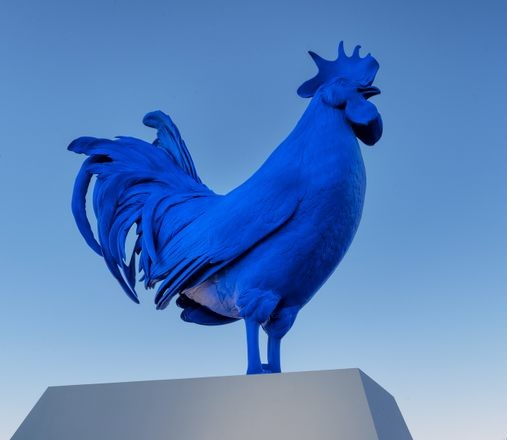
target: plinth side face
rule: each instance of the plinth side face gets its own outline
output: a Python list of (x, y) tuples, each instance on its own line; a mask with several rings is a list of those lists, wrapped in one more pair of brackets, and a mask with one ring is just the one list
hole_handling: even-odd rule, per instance
[(261, 438), (303, 440), (359, 439), (364, 440), (412, 440), (397, 406), (391, 395), (357, 369), (315, 372), (175, 380), (75, 386), (48, 388), (11, 440), (37, 440), (41, 439), (62, 440), (109, 440), (113, 439), (134, 440), (145, 438), (152, 440), (176, 439), (181, 440), (207, 439), (214, 440), (257, 440)]

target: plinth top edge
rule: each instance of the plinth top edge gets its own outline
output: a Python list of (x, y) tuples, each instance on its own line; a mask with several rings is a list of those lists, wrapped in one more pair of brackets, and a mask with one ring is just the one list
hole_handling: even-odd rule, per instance
[(301, 375), (302, 376), (317, 375), (348, 374), (355, 374), (368, 376), (359, 368), (345, 368), (343, 369), (311, 370), (303, 371), (294, 371), (277, 373), (253, 375), (209, 376), (187, 377), (180, 377), (168, 379), (156, 379), (138, 380), (118, 382), (99, 382), (93, 383), (71, 384), (54, 385), (48, 386), (47, 390), (72, 387), (91, 386), (99, 386), (135, 384), (142, 384), (162, 382), (198, 381), (220, 380), (224, 380), (228, 379), (233, 380), (262, 380), (263, 378), (267, 380), (277, 377)]

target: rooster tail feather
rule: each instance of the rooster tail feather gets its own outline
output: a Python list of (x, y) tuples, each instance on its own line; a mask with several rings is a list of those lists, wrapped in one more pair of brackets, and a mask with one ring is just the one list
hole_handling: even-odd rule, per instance
[(144, 125), (157, 129), (157, 138), (153, 144), (162, 148), (168, 152), (174, 160), (184, 171), (195, 179), (199, 184), (201, 181), (197, 174), (193, 161), (187, 148), (182, 138), (178, 129), (170, 117), (161, 111), (157, 110), (146, 114), (143, 120)]
[[(196, 198), (215, 196), (201, 181), (197, 175), (194, 164), (177, 128), (169, 117), (158, 111), (147, 114), (144, 120), (145, 124), (158, 130), (158, 139), (152, 144), (131, 137), (119, 137), (113, 140), (84, 137), (75, 140), (67, 147), (71, 151), (89, 156), (84, 162), (76, 178), (72, 199), (72, 211), (79, 229), (88, 245), (104, 259), (108, 268), (130, 298), (135, 302), (139, 302), (135, 289), (136, 275), (136, 255), (140, 256), (138, 272), (143, 272), (143, 279), (146, 286), (151, 287), (160, 280), (151, 278), (151, 265), (159, 263), (158, 248), (169, 239), (167, 235), (173, 233), (193, 220), (198, 213), (195, 209), (180, 210), (171, 223), (172, 231), (160, 227), (162, 222), (167, 220), (165, 214), (175, 206)], [(96, 179), (93, 190), (93, 208), (97, 221), (97, 238), (93, 232), (86, 211), (86, 196), (94, 175)], [(137, 237), (131, 255), (127, 257), (125, 248), (128, 235), (134, 226)]]
[(71, 205), (73, 214), (79, 230), (87, 243), (94, 251), (100, 255), (102, 255), (101, 247), (95, 238), (86, 213), (86, 194), (93, 175), (93, 173), (90, 168), (96, 163), (100, 161), (101, 157), (99, 156), (87, 158), (83, 164), (77, 176), (75, 181)]

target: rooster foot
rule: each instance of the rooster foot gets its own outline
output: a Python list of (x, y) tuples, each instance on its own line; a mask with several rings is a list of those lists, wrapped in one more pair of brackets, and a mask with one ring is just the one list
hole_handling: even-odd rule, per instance
[(275, 372), (271, 366), (270, 364), (261, 364), (261, 366), (256, 368), (249, 368), (247, 372), (247, 374), (270, 374)]
[(269, 363), (265, 363), (267, 364), (262, 364), (262, 373), (265, 374), (269, 374), (274, 372), (273, 369)]

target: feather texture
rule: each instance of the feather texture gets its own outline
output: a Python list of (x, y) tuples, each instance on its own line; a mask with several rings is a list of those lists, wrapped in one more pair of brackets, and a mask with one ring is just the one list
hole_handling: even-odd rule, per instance
[[(149, 276), (151, 264), (157, 263), (157, 242), (165, 243), (164, 236), (154, 232), (160, 230), (160, 224), (165, 217), (156, 214), (161, 205), (167, 210), (176, 203), (181, 203), (190, 199), (218, 197), (197, 179), (193, 163), (187, 158), (183, 169), (177, 161), (177, 153), (185, 144), (175, 145), (171, 153), (167, 138), (163, 147), (158, 143), (150, 144), (135, 138), (121, 137), (112, 140), (83, 137), (72, 142), (68, 147), (70, 151), (88, 155), (76, 179), (72, 201), (73, 212), (79, 229), (88, 244), (98, 253), (103, 256), (107, 266), (132, 301), (139, 302), (135, 289), (135, 254), (143, 254), (142, 269), (145, 273), (145, 283), (150, 286), (154, 282)], [(86, 194), (93, 175), (97, 177), (94, 188), (93, 204), (97, 222), (97, 239), (94, 235), (86, 213)], [(132, 253), (128, 258), (125, 254), (125, 244), (128, 233), (135, 224), (142, 227), (138, 228), (138, 240)], [(186, 224), (192, 220), (192, 215), (197, 215), (196, 210), (189, 209), (186, 216), (173, 217), (174, 224)], [(171, 198), (171, 193), (176, 194), (172, 203), (166, 201)]]
[[(298, 193), (283, 190), (273, 193), (267, 185), (264, 189), (256, 180), (248, 181), (226, 196), (217, 195), (206, 187), (197, 176), (193, 162), (179, 133), (169, 117), (160, 112), (152, 112), (145, 117), (143, 122), (158, 129), (158, 139), (152, 144), (130, 137), (119, 137), (113, 140), (84, 137), (75, 140), (68, 147), (70, 151), (88, 155), (76, 179), (72, 205), (78, 227), (86, 241), (96, 252), (103, 256), (107, 266), (132, 301), (139, 302), (135, 288), (136, 254), (140, 254), (139, 266), (145, 286), (151, 288), (160, 282), (155, 301), (159, 309), (165, 308), (173, 297), (181, 291), (205, 280), (254, 247), (290, 219), (298, 205)], [(97, 239), (93, 234), (86, 212), (86, 194), (94, 174), (96, 178), (93, 194), (93, 202), (97, 223)], [(131, 255), (126, 256), (125, 247), (128, 232), (137, 224), (137, 243)]]

